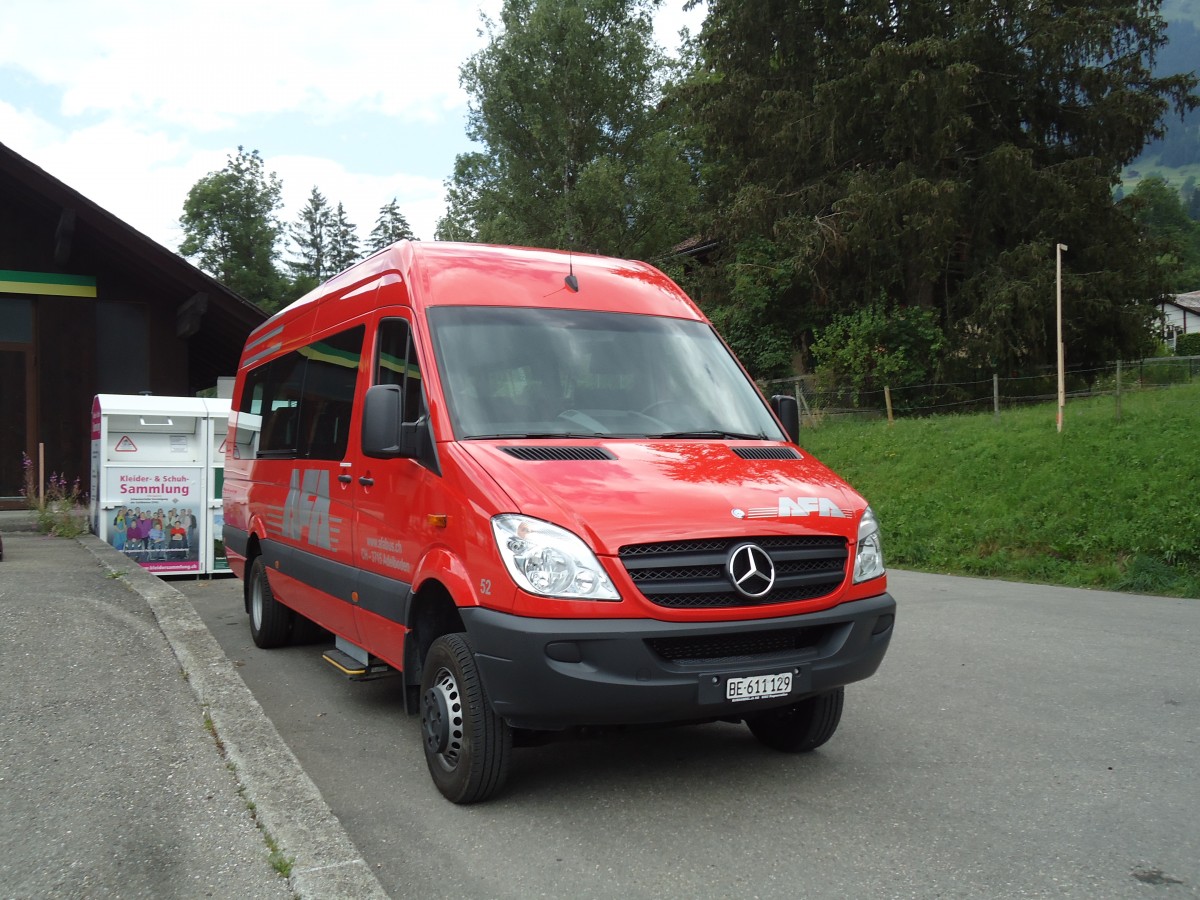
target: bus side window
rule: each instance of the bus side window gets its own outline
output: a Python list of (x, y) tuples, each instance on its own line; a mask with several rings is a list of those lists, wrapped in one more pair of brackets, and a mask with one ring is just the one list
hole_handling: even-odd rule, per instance
[(297, 451), (297, 408), (304, 378), (305, 360), (299, 353), (293, 352), (264, 363), (247, 376), (240, 412), (262, 415), (262, 429), (257, 454), (285, 458), (295, 456)]
[(401, 386), (404, 408), (403, 421), (410, 423), (418, 420), (425, 412), (420, 368), (408, 321), (401, 318), (387, 318), (380, 323), (379, 334), (379, 347), (376, 362), (374, 384), (389, 384)]
[(342, 460), (346, 452), (354, 406), (353, 402), (362, 352), (365, 326), (359, 325), (314, 342), (301, 350), (307, 361), (301, 405), (302, 418), (300, 455), (312, 459)]

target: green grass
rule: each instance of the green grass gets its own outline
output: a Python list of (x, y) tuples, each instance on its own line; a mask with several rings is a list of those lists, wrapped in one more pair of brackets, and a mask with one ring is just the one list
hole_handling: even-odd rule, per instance
[(1200, 383), (1123, 394), (1121, 421), (1117, 421), (1113, 396), (1067, 401), (1063, 433), (1056, 432), (1054, 403), (1004, 410), (998, 423), (991, 414), (900, 420), (890, 427), (884, 422), (835, 422), (803, 431), (800, 443), (847, 480), (870, 501), (883, 527), (885, 559), (896, 568), (1198, 598), (1200, 594), (1200, 485), (1194, 454), (1200, 431)]

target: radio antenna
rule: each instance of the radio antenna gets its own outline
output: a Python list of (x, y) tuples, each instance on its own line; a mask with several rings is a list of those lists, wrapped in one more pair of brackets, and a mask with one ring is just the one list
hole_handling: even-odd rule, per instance
[(578, 280), (573, 271), (573, 256), (571, 251), (569, 249), (569, 274), (565, 277), (564, 281), (567, 287), (573, 292), (577, 293), (579, 289)]

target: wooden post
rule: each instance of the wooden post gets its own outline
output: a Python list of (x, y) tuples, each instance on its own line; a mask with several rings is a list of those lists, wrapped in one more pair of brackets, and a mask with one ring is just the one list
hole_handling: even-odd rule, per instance
[(44, 507), (45, 501), (44, 495), (45, 491), (44, 458), (44, 442), (39, 442), (38, 453), (38, 474), (39, 478), (38, 485), (38, 502), (39, 508)]
[(889, 428), (894, 424), (892, 400), (889, 386), (885, 386), (884, 391)]
[(1122, 415), (1122, 399), (1121, 395), (1122, 391), (1122, 361), (1118, 359), (1116, 365), (1116, 421), (1121, 421)]
[(993, 373), (993, 395), (994, 419), (997, 423), (1000, 419), (999, 394), (999, 384), (998, 373)]
[(798, 375), (794, 382), (794, 392), (799, 406), (799, 410), (802, 416), (807, 416), (810, 424), (813, 424), (813, 416), (812, 411), (808, 404), (803, 390), (801, 386), (801, 381)]

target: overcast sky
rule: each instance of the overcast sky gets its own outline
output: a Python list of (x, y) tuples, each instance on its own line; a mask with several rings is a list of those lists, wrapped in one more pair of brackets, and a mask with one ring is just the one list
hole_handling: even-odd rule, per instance
[[(458, 84), (459, 65), (482, 45), (480, 12), (496, 17), (501, 0), (7, 0), (0, 19), (0, 141), (147, 235), (176, 251), (182, 236), (178, 220), (187, 191), (201, 177), (222, 167), (239, 144), (258, 151), (284, 184), (284, 221), (290, 223), (315, 185), (334, 206), (340, 201), (365, 238), (382, 206), (394, 197), (419, 238), (430, 239), (444, 208), (444, 180), (451, 174), (456, 154), (472, 149), (464, 134), (467, 99)], [(704, 11), (683, 12), (684, 0), (665, 0), (655, 23), (658, 43), (674, 53), (680, 27), (699, 28)]]

